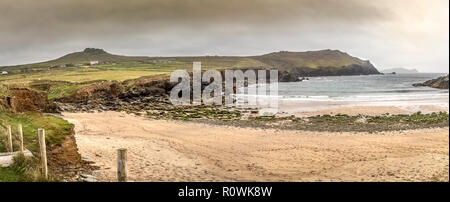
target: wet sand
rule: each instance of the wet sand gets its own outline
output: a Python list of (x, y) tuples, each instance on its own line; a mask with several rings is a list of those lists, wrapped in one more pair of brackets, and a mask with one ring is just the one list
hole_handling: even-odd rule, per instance
[(303, 101), (281, 100), (279, 103), (279, 112), (286, 115), (295, 115), (301, 117), (318, 115), (329, 114), (338, 114), (357, 115), (361, 114), (374, 116), (388, 113), (391, 114), (411, 114), (420, 111), (423, 113), (428, 113), (444, 111), (449, 113), (449, 98), (432, 99), (410, 100), (377, 101), (353, 101), (355, 102), (347, 101)]
[(386, 132), (373, 134), (363, 133), (340, 133), (267, 130), (218, 126), (176, 121), (148, 120), (144, 118), (117, 112), (104, 112), (100, 113), (64, 113), (64, 118), (75, 124), (77, 145), (81, 154), (101, 167), (97, 173), (99, 181), (116, 181), (116, 161), (118, 148), (127, 148), (129, 152), (129, 181), (294, 181), (298, 182), (313, 181), (449, 181), (449, 128), (425, 129), (410, 131)]

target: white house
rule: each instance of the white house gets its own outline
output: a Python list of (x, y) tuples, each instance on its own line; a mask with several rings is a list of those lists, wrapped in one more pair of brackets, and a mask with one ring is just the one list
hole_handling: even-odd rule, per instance
[(7, 71), (3, 71), (2, 73), (1, 71), (1, 75), (8, 75), (8, 72)]
[(93, 65), (98, 65), (99, 63), (99, 61), (90, 61), (90, 65), (92, 66)]

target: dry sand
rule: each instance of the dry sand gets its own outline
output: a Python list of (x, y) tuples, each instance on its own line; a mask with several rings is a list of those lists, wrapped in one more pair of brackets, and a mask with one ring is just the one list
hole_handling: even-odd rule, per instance
[(129, 181), (449, 181), (449, 128), (433, 129), (372, 134), (362, 133), (335, 133), (267, 130), (208, 125), (175, 121), (147, 120), (141, 117), (115, 112), (103, 112), (101, 113), (64, 113), (64, 118), (75, 124), (76, 138), (80, 153), (101, 167), (97, 174), (100, 181), (116, 181), (116, 161), (118, 148), (127, 148), (129, 152)]

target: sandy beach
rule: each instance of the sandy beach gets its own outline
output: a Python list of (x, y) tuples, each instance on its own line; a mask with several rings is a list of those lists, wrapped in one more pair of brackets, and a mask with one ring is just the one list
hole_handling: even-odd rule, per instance
[[(104, 112), (100, 113), (64, 113), (63, 118), (75, 124), (76, 138), (79, 151), (84, 158), (95, 163), (100, 169), (94, 173), (100, 181), (116, 181), (116, 168), (117, 148), (127, 148), (129, 153), (129, 181), (294, 181), (298, 182), (337, 181), (449, 181), (449, 128), (427, 129), (408, 131), (382, 132), (373, 134), (365, 133), (341, 133), (276, 130), (267, 130), (207, 125), (203, 124), (177, 121), (151, 120), (129, 114), (116, 112)], [(360, 110), (379, 111), (379, 109), (365, 107)]]

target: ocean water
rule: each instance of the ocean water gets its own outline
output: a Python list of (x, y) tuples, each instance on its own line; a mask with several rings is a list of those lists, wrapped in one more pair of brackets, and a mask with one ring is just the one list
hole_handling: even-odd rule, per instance
[(376, 75), (348, 76), (312, 77), (307, 80), (300, 82), (278, 83), (278, 97), (280, 100), (293, 101), (378, 101), (405, 100), (432, 99), (437, 98), (449, 98), (449, 90), (445, 90), (426, 87), (415, 87), (411, 84), (419, 83), (442, 76), (447, 74), (425, 73), (419, 73), (417, 74)]

